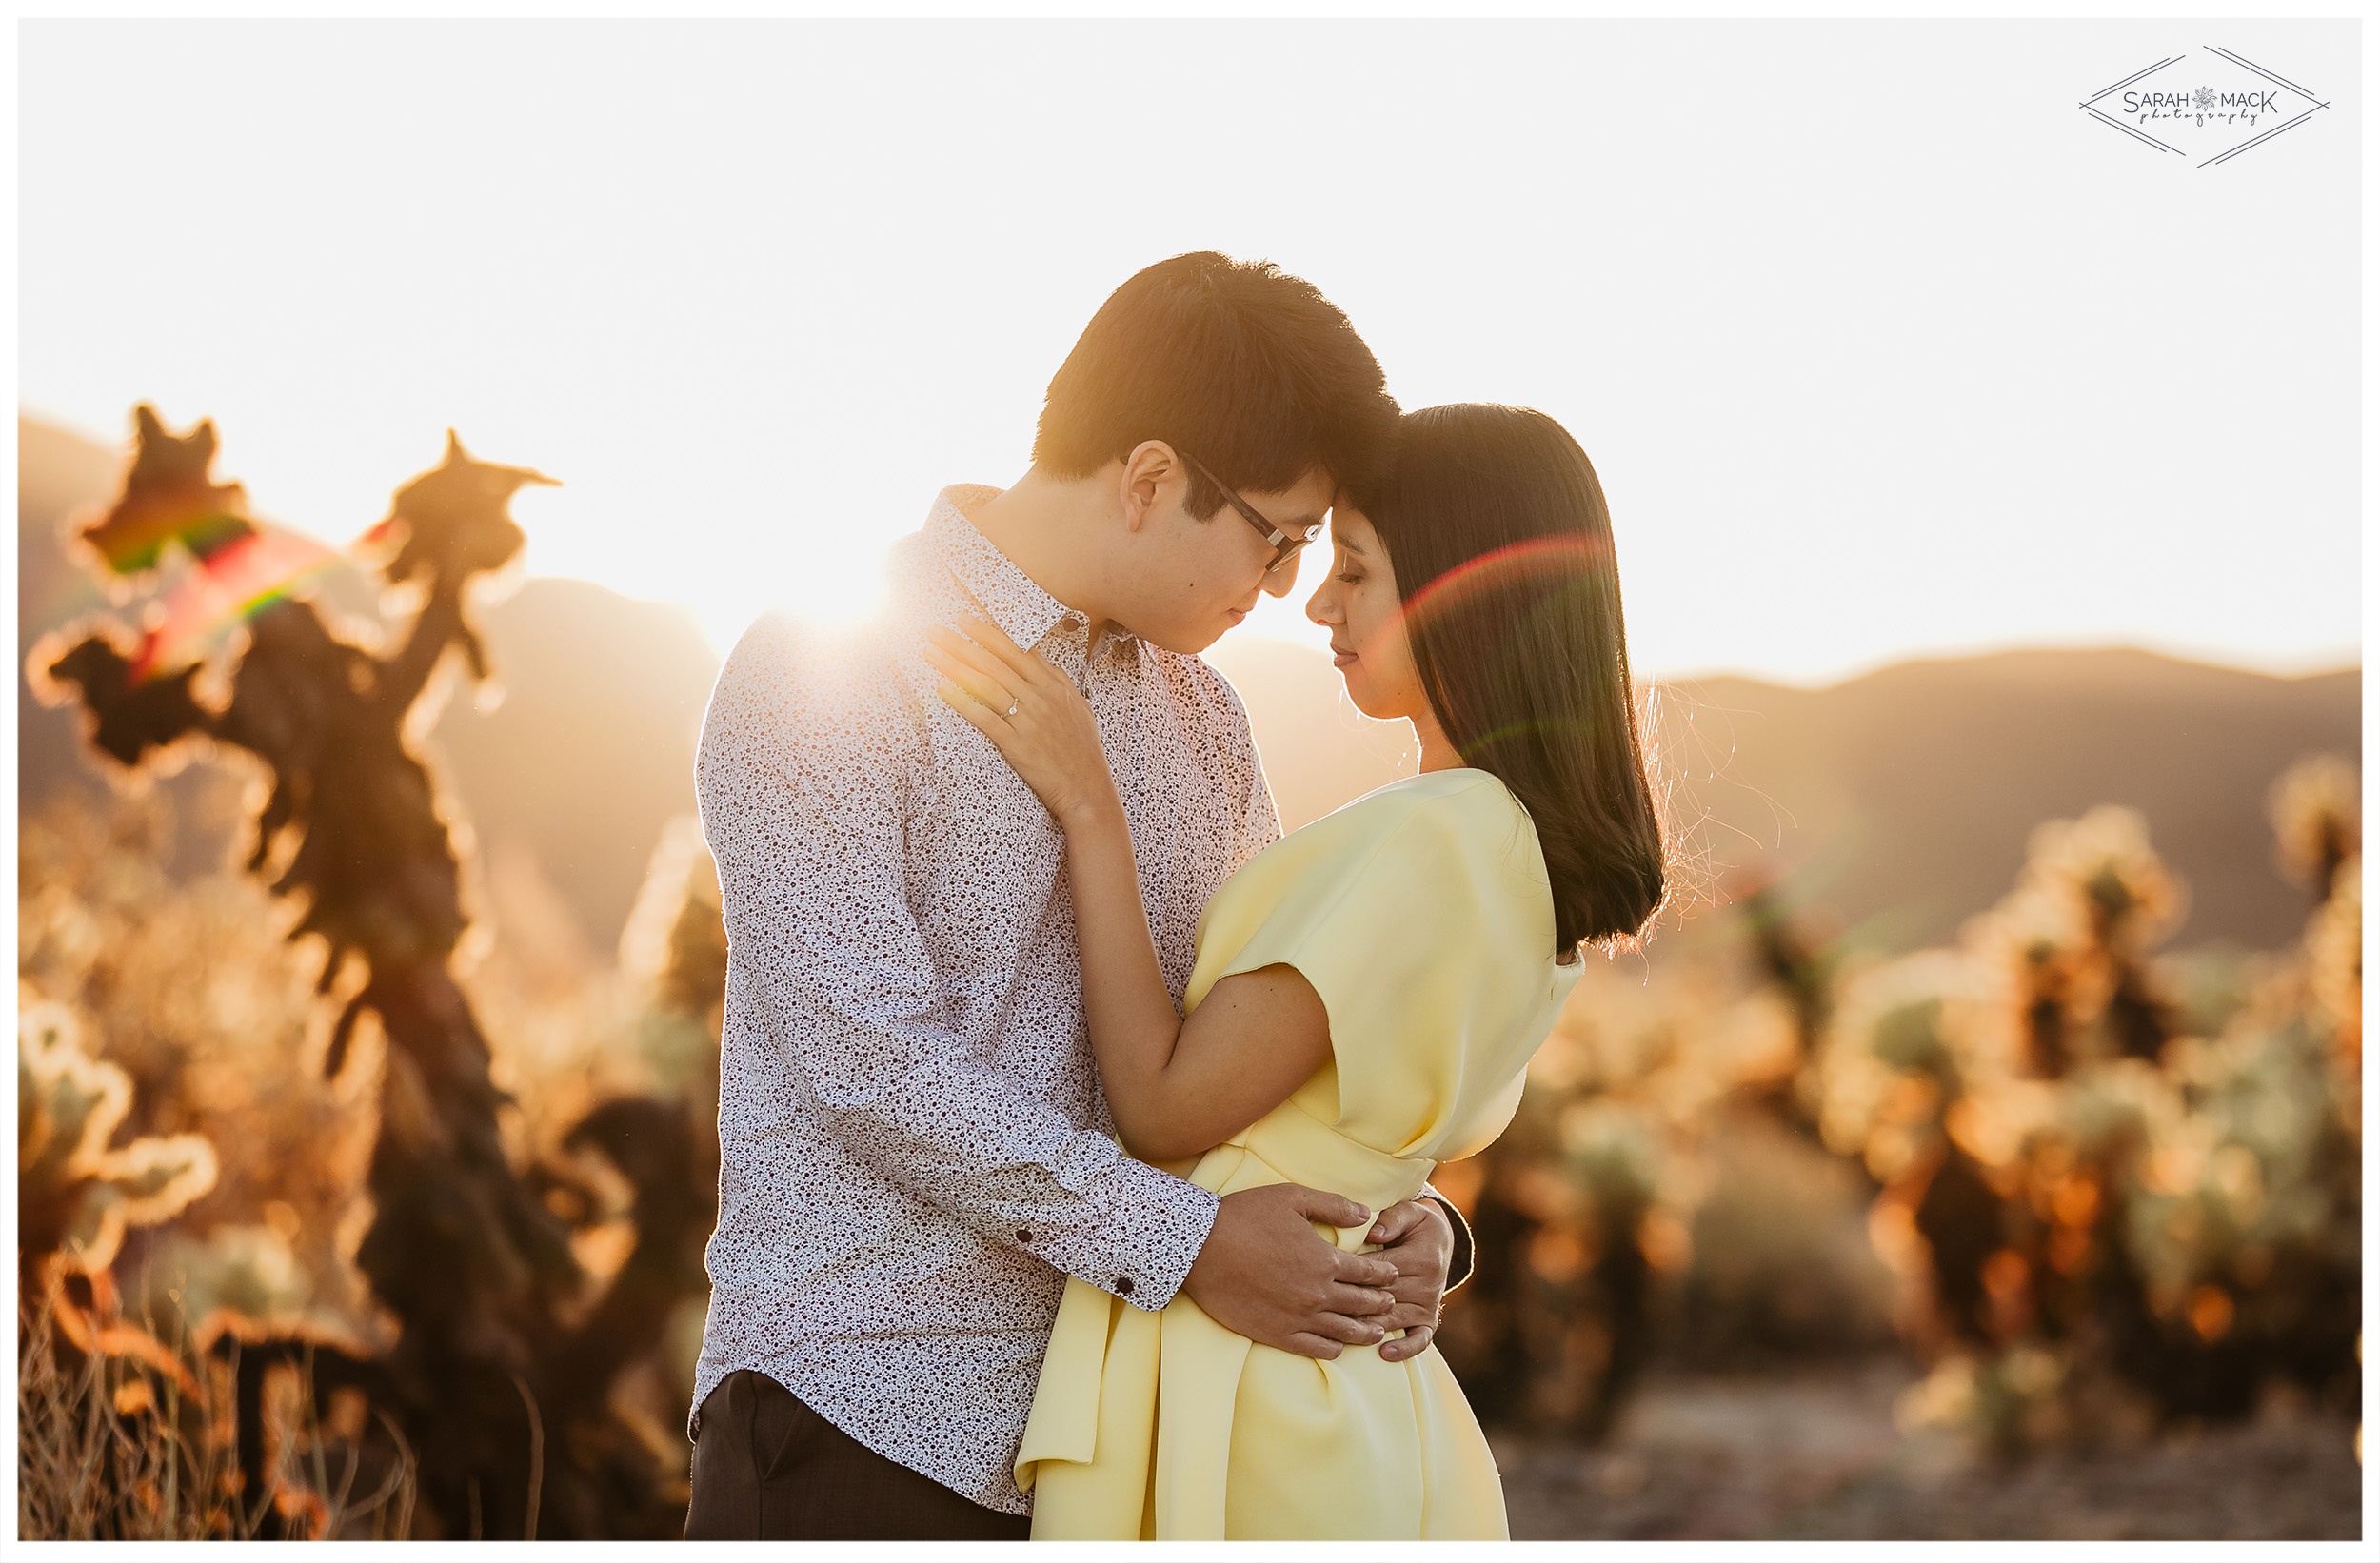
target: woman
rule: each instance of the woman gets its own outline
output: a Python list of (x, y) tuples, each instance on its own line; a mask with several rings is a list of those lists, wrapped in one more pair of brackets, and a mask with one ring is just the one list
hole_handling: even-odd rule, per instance
[[(933, 637), (944, 700), (991, 739), (1063, 826), (1092, 1048), (1123, 1147), (1219, 1193), (1289, 1180), (1337, 1191), (1376, 1210), (1413, 1197), (1437, 1163), (1481, 1150), (1511, 1119), (1528, 1064), (1578, 975), (1580, 943), (1634, 938), (1663, 898), (1663, 841), (1638, 735), (1606, 504), (1587, 456), (1551, 418), (1519, 408), (1455, 405), (1406, 416), (1395, 481), (1333, 510), (1334, 570), (1306, 610), (1328, 628), (1350, 698), (1368, 716), (1409, 720), (1420, 742), (1420, 774), (1378, 790), (1273, 844), (1224, 884), (1201, 913), (1197, 964), (1177, 1017), (1149, 938), (1129, 837), (1090, 710), (1064, 676), (982, 623)], [(1017, 1466), (1019, 1484), (1036, 1492), (1036, 1538), (1499, 1538), (1507, 1534), (1499, 1482), (1484, 1438), (1438, 1353), (1390, 1363), (1370, 1346), (1318, 1362), (1224, 1332), (1184, 1296), (1152, 1316), (1075, 1279), (1065, 1293)], [(1366, 1226), (1335, 1234), (1343, 1248), (1364, 1245)]]

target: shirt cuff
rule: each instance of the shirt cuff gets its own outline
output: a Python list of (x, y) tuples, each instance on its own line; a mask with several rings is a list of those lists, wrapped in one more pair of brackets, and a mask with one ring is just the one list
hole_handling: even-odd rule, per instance
[(1119, 1200), (1111, 1207), (1128, 1231), (1110, 1246), (1112, 1262), (1105, 1272), (1090, 1269), (1075, 1272), (1084, 1280), (1147, 1313), (1162, 1310), (1178, 1294), (1212, 1229), (1220, 1203), (1219, 1195), (1155, 1168), (1127, 1160)]

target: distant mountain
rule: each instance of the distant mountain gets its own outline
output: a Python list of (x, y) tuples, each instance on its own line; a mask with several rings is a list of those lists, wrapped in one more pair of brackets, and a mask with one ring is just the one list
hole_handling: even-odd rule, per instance
[[(1937, 940), (2009, 890), (2034, 825), (2111, 801), (2142, 811), (2159, 851), (2191, 886), (2193, 904), (2177, 939), (2271, 947), (2296, 938), (2311, 902), (2275, 869), (2264, 794), (2282, 770), (2309, 752), (2360, 757), (2360, 671), (2284, 679), (2122, 650), (2031, 651), (1903, 663), (1821, 690), (1797, 690), (1741, 678), (1708, 678), (1660, 686), (1660, 769), (1696, 876), (1712, 895), (1775, 877), (1788, 904), (1817, 913), (1876, 948), (1904, 949)], [(1339, 678), (1320, 651), (1285, 642), (1231, 640), (1211, 656), (1243, 692), (1284, 817), (1299, 821), (1412, 768), (1338, 697)]]
[(494, 710), (482, 714), (458, 695), (431, 736), (477, 832), (490, 847), (522, 846), (580, 916), (597, 952), (613, 952), (665, 822), (695, 812), (693, 763), (700, 724), (718, 664), (690, 612), (675, 605), (635, 601), (584, 581), (535, 578), (482, 614), (484, 635), (504, 698)]
[(1682, 799), (1712, 815), (1709, 841), (1720, 860), (1785, 867), (1793, 899), (1829, 905), (1881, 944), (1897, 948), (1934, 940), (2011, 886), (2033, 825), (2112, 802), (2141, 811), (2161, 855), (2192, 888), (2192, 907), (2175, 939), (2270, 947), (2296, 938), (2311, 901), (2278, 873), (2265, 803), (2270, 784), (2296, 760), (2318, 751), (2361, 760), (2361, 670), (2283, 679), (2123, 649), (2027, 652), (1898, 664), (1821, 691), (1788, 690), (1744, 679), (1710, 679), (1679, 688), (1665, 724)]
[[(2008, 890), (2034, 825), (2111, 801), (2142, 810), (2158, 847), (2193, 893), (2180, 940), (2273, 947), (2296, 937), (2309, 900), (2275, 871), (2262, 800), (2273, 777), (2308, 752), (2360, 757), (2360, 671), (2283, 680), (2126, 650), (2033, 652), (1904, 663), (1819, 691), (1794, 690), (1741, 678), (1704, 678), (1662, 689), (1662, 769), (1703, 884), (1716, 895), (1758, 877), (1780, 877), (1786, 899), (1874, 945), (1900, 949), (1937, 940)], [(482, 615), (504, 700), (489, 713), (458, 699), (436, 722), (432, 742), (486, 855), (504, 863), (531, 862), (575, 912), (594, 951), (611, 950), (664, 822), (693, 809), (691, 756), (715, 662), (686, 613), (579, 582), (535, 579)], [(1405, 729), (1360, 718), (1321, 652), (1290, 643), (1239, 635), (1209, 653), (1246, 702), (1284, 823), (1292, 828), (1413, 768)], [(35, 705), (21, 678), (24, 652), (40, 633), (104, 603), (58, 543), (62, 518), (112, 493), (122, 457), (20, 418), (20, 807), (35, 806), (50, 789), (98, 784), (69, 714)], [(324, 595), (350, 616), (372, 613), (370, 583), (351, 570), (326, 583)]]
[(19, 806), (33, 804), (58, 785), (80, 780), (74, 716), (37, 703), (23, 672), (26, 655), (39, 636), (108, 606), (107, 597), (92, 574), (69, 556), (63, 525), (88, 506), (108, 502), (120, 479), (125, 458), (68, 432), (19, 416), (17, 691), (19, 710)]

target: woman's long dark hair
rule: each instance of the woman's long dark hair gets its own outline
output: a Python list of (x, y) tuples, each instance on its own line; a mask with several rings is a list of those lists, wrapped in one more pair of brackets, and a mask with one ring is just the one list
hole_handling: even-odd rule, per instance
[(1349, 496), (1377, 528), (1394, 568), (1417, 666), (1432, 707), (1465, 764), (1495, 773), (1532, 815), (1553, 889), (1557, 951), (1586, 940), (1614, 943), (1639, 936), (1662, 903), (1667, 879), (1666, 849), (1628, 657), (1609, 513), (1597, 476), (1582, 448), (1556, 421), (1535, 410), (1490, 405), (1446, 405), (1403, 415), (1392, 477)]

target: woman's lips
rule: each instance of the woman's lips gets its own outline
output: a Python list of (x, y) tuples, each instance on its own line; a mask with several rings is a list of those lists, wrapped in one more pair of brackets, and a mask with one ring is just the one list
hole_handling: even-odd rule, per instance
[(1236, 626), (1244, 621), (1248, 615), (1246, 611), (1234, 608), (1226, 610), (1229, 614), (1232, 624)]
[(1345, 668), (1359, 660), (1358, 654), (1351, 651), (1339, 651), (1334, 648), (1334, 666), (1339, 668)]

